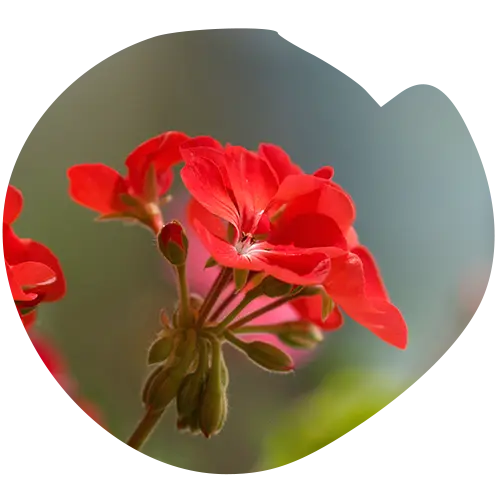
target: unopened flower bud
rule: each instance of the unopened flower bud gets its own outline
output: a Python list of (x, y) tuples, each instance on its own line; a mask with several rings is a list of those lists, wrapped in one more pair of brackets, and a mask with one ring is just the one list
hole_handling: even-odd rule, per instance
[(261, 283), (262, 290), (265, 295), (272, 298), (284, 296), (290, 293), (292, 289), (292, 285), (281, 281), (271, 276), (267, 276)]
[(158, 243), (160, 251), (171, 264), (178, 266), (185, 264), (188, 250), (188, 240), (180, 223), (176, 221), (173, 221), (163, 226), (158, 235)]
[(323, 340), (323, 335), (321, 329), (312, 323), (305, 321), (292, 321), (280, 324), (278, 332), (277, 330), (278, 337), (283, 343), (294, 348), (305, 349), (312, 349), (317, 346), (317, 344)]
[(197, 409), (200, 402), (200, 398), (205, 381), (203, 374), (195, 372), (187, 375), (182, 382), (177, 393), (177, 411), (179, 416), (187, 416)]
[(227, 402), (226, 391), (221, 379), (221, 363), (222, 355), (220, 342), (213, 342), (212, 363), (201, 398), (201, 404), (199, 412), (199, 422), (200, 428), (204, 435), (208, 438), (220, 432), (225, 422), (227, 414)]
[(144, 405), (148, 406), (148, 401), (150, 401), (151, 397), (150, 391), (154, 381), (159, 375), (159, 374), (165, 370), (165, 366), (158, 366), (151, 372), (146, 381), (143, 387), (142, 392), (142, 401)]
[(161, 410), (167, 407), (172, 401), (176, 395), (182, 379), (181, 373), (178, 369), (170, 367), (164, 370), (158, 374), (151, 384), (147, 396), (146, 406), (155, 410)]
[(178, 418), (177, 422), (177, 426), (178, 430), (183, 431), (188, 431), (194, 435), (198, 434), (202, 431), (199, 426), (199, 414), (198, 410), (194, 410), (189, 416), (183, 416)]
[(221, 383), (225, 390), (227, 388), (229, 384), (229, 373), (224, 357), (221, 357)]
[(147, 406), (155, 410), (161, 410), (168, 406), (176, 396), (180, 386), (190, 367), (197, 353), (195, 348), (196, 342), (191, 332), (187, 332), (189, 336), (177, 349), (175, 356), (179, 356), (178, 361), (168, 367), (163, 367), (153, 379), (149, 385), (148, 389), (144, 394), (146, 407)]
[(284, 372), (288, 372), (294, 369), (293, 361), (287, 354), (271, 344), (259, 341), (255, 341), (245, 344), (244, 349), (249, 358), (261, 367), (271, 371)]

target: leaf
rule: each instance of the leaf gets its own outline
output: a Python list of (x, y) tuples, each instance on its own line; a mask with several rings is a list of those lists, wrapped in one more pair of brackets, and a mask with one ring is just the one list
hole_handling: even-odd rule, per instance
[(205, 269), (213, 267), (218, 265), (217, 261), (212, 257), (209, 257), (209, 258), (206, 262), (204, 267)]
[(240, 291), (243, 289), (247, 282), (249, 274), (249, 270), (247, 269), (234, 269), (233, 272), (233, 277), (236, 291)]
[(164, 336), (156, 340), (150, 347), (148, 353), (148, 364), (154, 364), (162, 362), (166, 360), (170, 355), (173, 349), (174, 344), (174, 340), (172, 336)]

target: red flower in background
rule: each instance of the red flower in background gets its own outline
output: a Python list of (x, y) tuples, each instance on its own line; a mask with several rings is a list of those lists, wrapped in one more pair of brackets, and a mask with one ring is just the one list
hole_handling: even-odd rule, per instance
[[(9, 184), (7, 191), (3, 216), (3, 235), (4, 257), (8, 280), (18, 312), (26, 329), (30, 328), (36, 320), (37, 307), (40, 303), (54, 301), (61, 299), (66, 291), (65, 279), (57, 257), (44, 245), (29, 238), (19, 238), (11, 226), (18, 218), (23, 206), (22, 192)], [(69, 375), (64, 362), (59, 353), (50, 342), (31, 331), (31, 340), (38, 354), (51, 374), (62, 387), (88, 415), (99, 423), (103, 422), (96, 409), (79, 395), (75, 388), (75, 384)]]
[(50, 373), (64, 390), (86, 414), (96, 422), (102, 426), (104, 421), (99, 409), (92, 403), (83, 397), (81, 395), (74, 380), (71, 376), (63, 359), (59, 352), (47, 339), (36, 334), (31, 336), (31, 340), (39, 356)]
[(32, 325), (36, 317), (36, 306), (42, 302), (50, 302), (58, 300), (64, 296), (66, 288), (65, 280), (57, 257), (44, 245), (29, 238), (18, 238), (11, 226), (18, 217), (22, 209), (23, 201), (21, 192), (13, 186), (8, 186), (3, 217), (3, 235), (4, 257), (8, 279), (16, 306), (26, 328)]
[(331, 180), (334, 174), (332, 167), (322, 167), (313, 175), (304, 174), (280, 147), (261, 144), (258, 155), (239, 147), (229, 146), (223, 147), (211, 138), (201, 136), (182, 144), (181, 151), (186, 163), (181, 173), (184, 183), (194, 199), (189, 205), (189, 219), (204, 245), (219, 264), (228, 267), (260, 271), (295, 285), (322, 285), (335, 304), (332, 314), (323, 321), (322, 314), (322, 297), (316, 296), (299, 298), (291, 303), (300, 315), (326, 329), (339, 328), (343, 322), (339, 307), (355, 320), (385, 341), (399, 348), (405, 348), (407, 340), (407, 327), (399, 310), (391, 303), (375, 262), (368, 249), (360, 245), (354, 230), (355, 208), (350, 198), (340, 186)]
[(101, 219), (120, 218), (129, 218), (138, 220), (157, 232), (161, 226), (161, 215), (159, 211), (160, 198), (164, 196), (171, 186), (174, 178), (172, 167), (182, 160), (178, 147), (188, 139), (187, 135), (180, 132), (171, 131), (157, 136), (145, 142), (136, 148), (127, 158), (125, 162), (128, 172), (124, 178), (117, 171), (103, 164), (84, 164), (74, 166), (68, 169), (68, 176), (70, 184), (70, 194), (73, 200), (82, 205), (99, 213)]

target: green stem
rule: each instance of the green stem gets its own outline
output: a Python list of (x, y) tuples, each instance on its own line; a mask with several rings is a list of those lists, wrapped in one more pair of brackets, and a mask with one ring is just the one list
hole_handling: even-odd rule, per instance
[(222, 268), (220, 273), (214, 282), (211, 289), (208, 293), (203, 304), (201, 306), (197, 323), (197, 327), (201, 328), (204, 324), (212, 308), (213, 307), (231, 278), (232, 274), (232, 270), (229, 268)]
[(228, 314), (224, 320), (216, 326), (216, 331), (220, 332), (227, 328), (245, 308), (256, 298), (263, 293), (257, 288), (250, 291), (246, 294), (238, 305), (234, 308), (232, 312)]
[(177, 275), (178, 279), (180, 300), (180, 321), (183, 326), (188, 326), (190, 321), (190, 302), (189, 289), (187, 281), (186, 270), (186, 265), (185, 264), (176, 266)]
[(226, 339), (228, 341), (236, 347), (246, 352), (247, 347), (247, 343), (243, 342), (229, 331), (226, 330), (224, 333), (224, 336)]
[(235, 290), (229, 294), (226, 298), (217, 308), (210, 317), (208, 321), (212, 322), (216, 321), (218, 318), (237, 296), (239, 292)]
[(283, 305), (292, 300), (298, 297), (300, 294), (287, 295), (289, 296), (282, 297), (259, 309), (245, 316), (233, 324), (229, 325), (231, 330), (239, 330), (242, 326), (256, 318)]
[(283, 324), (264, 324), (260, 325), (252, 325), (240, 327), (232, 331), (236, 334), (243, 334), (260, 333), (264, 332), (269, 333), (279, 333), (283, 328)]
[(144, 444), (153, 431), (160, 419), (163, 414), (164, 410), (156, 410), (148, 409), (139, 423), (131, 436), (127, 442), (128, 445), (137, 450), (139, 450)]

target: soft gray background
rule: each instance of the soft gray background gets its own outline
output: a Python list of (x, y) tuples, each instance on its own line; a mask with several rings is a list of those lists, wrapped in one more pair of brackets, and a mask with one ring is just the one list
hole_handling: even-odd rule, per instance
[[(79, 79), (54, 102), (31, 133), (17, 161), (11, 181), (25, 194), (25, 211), (16, 226), (18, 232), (45, 242), (60, 256), (68, 281), (69, 292), (63, 302), (43, 307), (39, 329), (58, 343), (83, 393), (101, 406), (111, 432), (124, 440), (141, 413), (137, 392), (144, 376), (144, 352), (157, 326), (157, 310), (172, 297), (172, 281), (160, 266), (151, 237), (140, 228), (123, 228), (119, 223), (95, 224), (91, 212), (73, 203), (67, 196), (66, 168), (77, 163), (103, 162), (121, 170), (125, 156), (142, 141), (166, 130), (181, 130), (189, 134), (211, 134), (220, 140), (255, 148), (261, 141), (278, 143), (308, 172), (328, 163), (336, 167), (336, 180), (350, 192), (357, 204), (359, 237), (375, 253), (394, 302), (402, 309), (410, 328), (410, 346), (404, 353), (382, 343), (368, 332), (349, 322), (344, 329), (330, 336), (316, 358), (293, 377), (269, 377), (231, 355), (231, 415), (223, 435), (209, 442), (175, 434), (172, 415), (166, 419), (144, 452), (169, 463), (205, 472), (236, 473), (249, 471), (259, 458), (261, 440), (298, 396), (314, 390), (326, 374), (347, 366), (364, 370), (374, 365), (409, 384), (427, 370), (459, 335), (468, 320), (458, 321), (458, 290), (479, 267), (489, 273), (493, 251), (493, 213), (487, 182), (476, 148), (456, 108), (438, 89), (422, 85), (406, 90), (381, 109), (364, 89), (334, 68), (283, 40), (276, 32), (257, 30), (218, 30), (167, 35), (142, 42), (107, 59)], [(478, 289), (481, 298), (486, 282)]]

